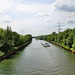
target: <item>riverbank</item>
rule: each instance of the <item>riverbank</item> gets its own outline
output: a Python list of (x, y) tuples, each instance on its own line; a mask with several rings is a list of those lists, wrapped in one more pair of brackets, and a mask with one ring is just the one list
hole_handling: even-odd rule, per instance
[(51, 43), (60, 47), (65, 49), (66, 50), (75, 54), (75, 51), (70, 49), (68, 49), (63, 46), (53, 42), (48, 42)]
[(0, 57), (0, 61), (1, 61), (12, 55), (21, 50), (25, 47), (31, 43), (32, 42), (27, 42), (29, 43), (26, 43), (20, 46), (16, 49), (15, 49), (12, 51), (8, 53), (1, 56)]

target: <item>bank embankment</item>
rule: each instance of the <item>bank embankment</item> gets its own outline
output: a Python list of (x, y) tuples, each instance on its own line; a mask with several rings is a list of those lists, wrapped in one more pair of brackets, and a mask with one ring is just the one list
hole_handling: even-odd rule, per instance
[(75, 54), (75, 51), (70, 49), (68, 49), (64, 47), (63, 46), (53, 42), (49, 42), (60, 47), (65, 49), (66, 50)]
[(13, 54), (14, 54), (19, 51), (21, 50), (31, 43), (32, 42), (27, 42), (29, 43), (26, 43), (20, 46), (16, 49), (15, 49), (12, 51), (8, 53), (1, 56), (0, 57), (0, 61), (1, 61), (5, 59)]

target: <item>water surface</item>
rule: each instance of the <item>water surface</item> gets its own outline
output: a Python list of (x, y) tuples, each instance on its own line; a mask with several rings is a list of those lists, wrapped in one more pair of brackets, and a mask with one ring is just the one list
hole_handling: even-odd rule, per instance
[(16, 55), (13, 55), (7, 59), (6, 59), (1, 62), (0, 63), (0, 75), (75, 75), (75, 55), (73, 55), (69, 52), (65, 50), (64, 49), (54, 45), (50, 44), (51, 47), (49, 47), (47, 48), (42, 46), (41, 43), (41, 42), (43, 43), (46, 41), (37, 40), (33, 39), (32, 43), (30, 44), (25, 48), (21, 51), (17, 52)]

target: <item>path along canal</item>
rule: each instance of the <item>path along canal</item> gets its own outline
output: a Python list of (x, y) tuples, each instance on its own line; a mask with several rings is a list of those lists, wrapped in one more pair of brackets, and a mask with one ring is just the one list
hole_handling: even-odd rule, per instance
[(21, 51), (17, 52), (16, 55), (13, 55), (6, 59), (1, 62), (0, 63), (0, 75), (75, 75), (75, 54), (72, 54), (72, 53), (65, 50), (64, 49), (52, 44), (49, 45), (52, 47), (47, 47), (47, 48), (42, 46), (41, 43), (41, 42), (43, 43), (46, 41), (37, 40), (33, 39), (32, 43), (30, 44), (25, 48)]

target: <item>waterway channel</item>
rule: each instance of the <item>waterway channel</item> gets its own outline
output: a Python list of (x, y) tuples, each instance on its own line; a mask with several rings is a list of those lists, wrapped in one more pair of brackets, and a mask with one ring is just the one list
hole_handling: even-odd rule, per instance
[(0, 62), (0, 75), (75, 75), (75, 54), (71, 54), (73, 53), (66, 51), (68, 50), (65, 50), (62, 48), (52, 44), (50, 44), (50, 47), (45, 47), (41, 45), (41, 43), (45, 43), (45, 41), (41, 40), (39, 40), (33, 39), (32, 43), (27, 46), (27, 47), (20, 51), (15, 54), (17, 55), (13, 55), (6, 59)]

